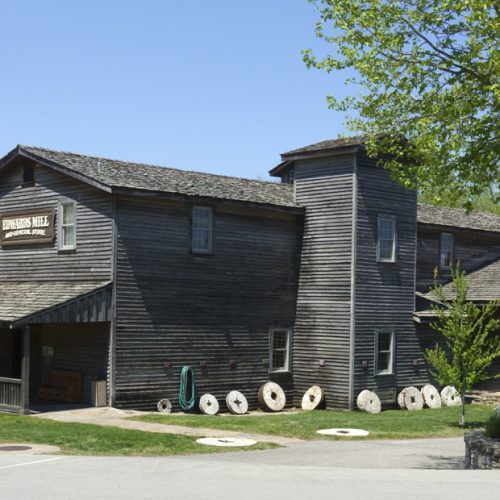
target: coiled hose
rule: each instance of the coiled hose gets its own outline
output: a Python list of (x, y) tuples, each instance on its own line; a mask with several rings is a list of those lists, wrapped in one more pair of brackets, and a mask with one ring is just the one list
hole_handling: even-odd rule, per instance
[(196, 398), (196, 394), (195, 379), (193, 369), (189, 366), (183, 366), (181, 373), (180, 379), (179, 400), (179, 404), (182, 409), (186, 411), (191, 409), (195, 406)]

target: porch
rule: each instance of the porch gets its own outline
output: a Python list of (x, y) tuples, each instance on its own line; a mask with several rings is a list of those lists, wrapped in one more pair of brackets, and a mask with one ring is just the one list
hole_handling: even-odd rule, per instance
[(40, 391), (40, 387), (49, 387), (55, 373), (64, 374), (77, 381), (79, 388), (71, 402), (87, 406), (91, 406), (93, 391), (98, 380), (101, 394), (104, 386), (105, 395), (101, 395), (101, 401), (109, 402), (109, 367), (111, 356), (111, 306), (112, 288), (110, 282), (36, 282), (2, 282), (0, 286), (0, 412), (19, 413), (30, 413), (31, 408), (58, 406), (65, 404), (60, 391), (55, 394)]

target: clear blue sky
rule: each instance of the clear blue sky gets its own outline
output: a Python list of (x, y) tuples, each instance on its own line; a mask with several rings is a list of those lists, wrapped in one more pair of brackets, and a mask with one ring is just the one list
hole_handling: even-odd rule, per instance
[(308, 70), (302, 62), (301, 49), (312, 48), (322, 52), (328, 47), (314, 35), (314, 25), (318, 18), (313, 6), (305, 0), (192, 0), (188, 2), (169, 0), (88, 0), (77, 2), (65, 0), (14, 0), (1, 2), (0, 54), (2, 71), (0, 83), (1, 114), (0, 129), (0, 157), (19, 143), (173, 167), (254, 178), (267, 179), (267, 171), (279, 162), (279, 153), (335, 136), (344, 131), (342, 116), (327, 109), (326, 94), (346, 93), (342, 81), (315, 70)]

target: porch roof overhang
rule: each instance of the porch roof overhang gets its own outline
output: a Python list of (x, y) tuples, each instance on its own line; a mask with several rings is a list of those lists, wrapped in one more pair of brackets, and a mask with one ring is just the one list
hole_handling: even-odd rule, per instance
[(0, 324), (12, 328), (35, 323), (82, 323), (111, 321), (112, 283), (108, 281), (48, 281), (42, 282), (25, 281), (17, 282), (0, 282)]

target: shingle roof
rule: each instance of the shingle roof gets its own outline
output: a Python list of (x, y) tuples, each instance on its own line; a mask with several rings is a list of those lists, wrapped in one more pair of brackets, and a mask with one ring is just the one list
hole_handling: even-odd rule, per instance
[(178, 195), (229, 200), (285, 207), (298, 207), (294, 200), (293, 188), (285, 184), (203, 173), (115, 160), (66, 152), (49, 150), (42, 148), (21, 145), (16, 149), (22, 154), (24, 153), (33, 158), (54, 163), (109, 188), (126, 188), (130, 189), (169, 193)]
[(367, 136), (352, 136), (354, 137), (341, 138), (333, 140), (327, 140), (323, 141), (303, 147), (292, 150), (286, 152), (281, 155), (284, 159), (288, 156), (305, 153), (312, 153), (321, 151), (326, 150), (331, 150), (338, 149), (346, 147), (359, 146), (364, 144), (367, 140)]
[(107, 281), (62, 281), (34, 282), (30, 281), (28, 282), (0, 282), (0, 322), (13, 322), (42, 311), (51, 308), (80, 296), (91, 292), (109, 284)]
[(424, 224), (437, 225), (497, 232), (500, 232), (500, 216), (491, 213), (481, 212), (472, 212), (468, 215), (463, 209), (442, 207), (420, 204), (418, 204), (417, 219), (419, 223)]
[[(477, 302), (488, 302), (494, 300), (500, 299), (500, 259), (465, 275), (469, 285), (468, 295), (467, 296), (469, 300)], [(443, 289), (448, 296), (452, 296), (452, 283), (447, 283)], [(422, 295), (427, 299), (433, 301), (435, 297), (432, 291)]]

